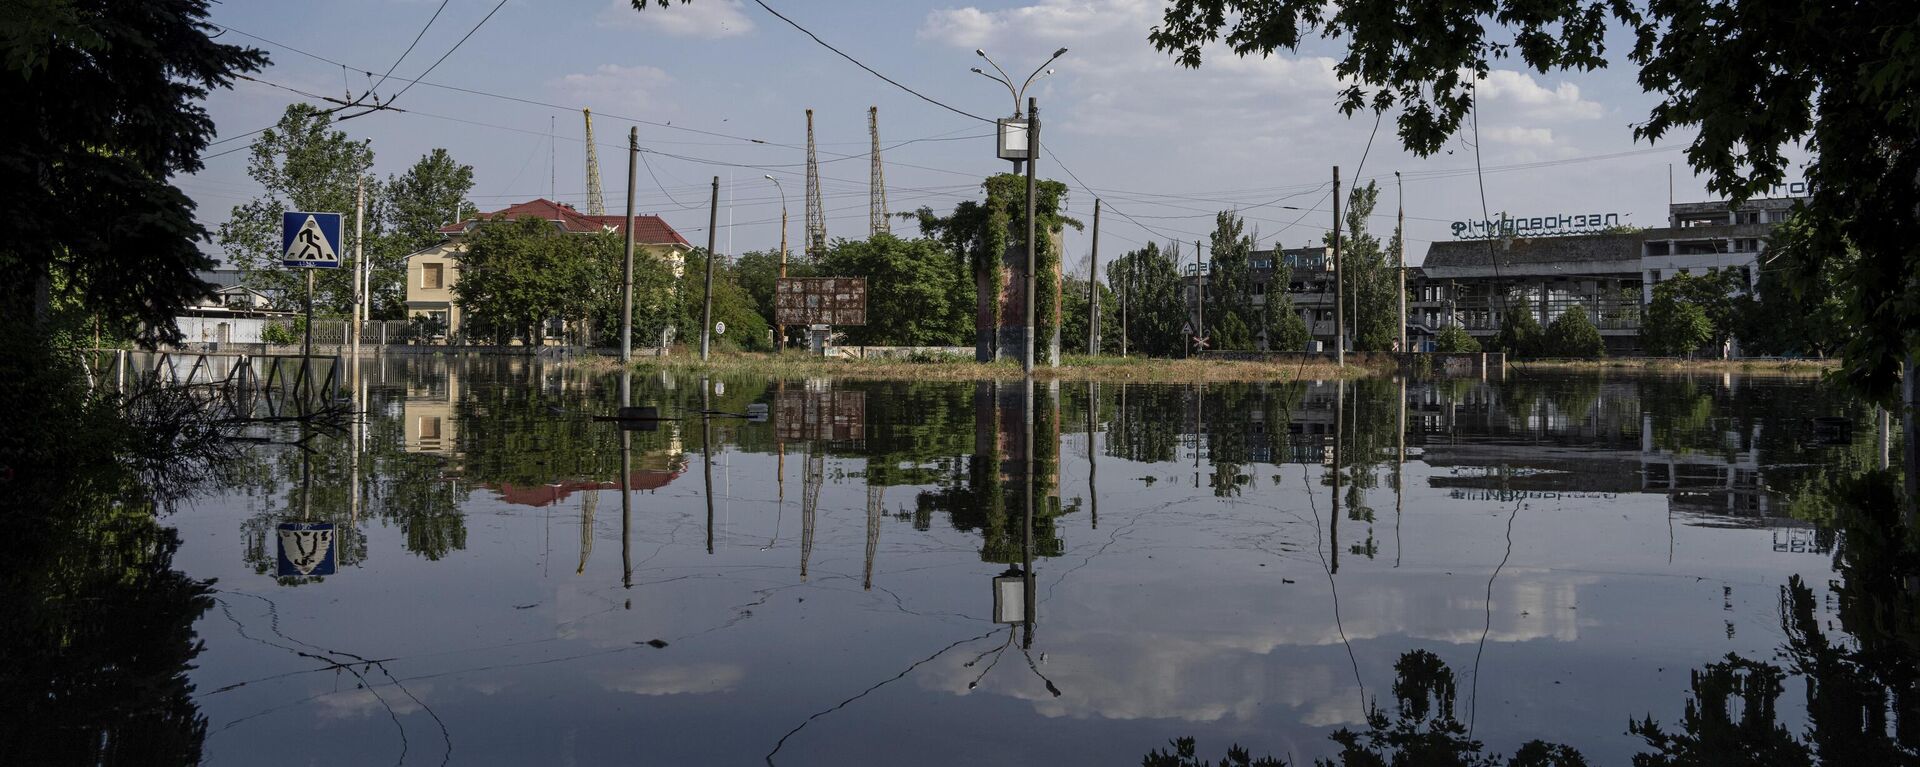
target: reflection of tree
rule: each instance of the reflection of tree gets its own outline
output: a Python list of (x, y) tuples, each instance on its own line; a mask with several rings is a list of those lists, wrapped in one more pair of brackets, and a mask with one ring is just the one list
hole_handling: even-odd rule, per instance
[[(955, 529), (982, 534), (982, 561), (1012, 564), (1022, 561), (1024, 500), (1026, 463), (1024, 445), (1026, 429), (1021, 403), (1023, 382), (978, 382), (971, 401), (975, 415), (974, 449), (934, 491), (921, 493), (917, 500), (922, 515), (937, 512), (947, 513)], [(1043, 382), (1033, 386), (1034, 556), (1059, 557), (1066, 549), (1054, 523), (1055, 518), (1078, 507), (1062, 505), (1059, 495), (1059, 421), (1058, 392)]]
[[(1634, 764), (1649, 767), (1696, 765), (1847, 765), (1920, 763), (1920, 598), (1908, 585), (1920, 572), (1920, 554), (1900, 518), (1895, 476), (1882, 470), (1830, 484), (1839, 542), (1833, 557), (1840, 579), (1832, 584), (1841, 629), (1851, 641), (1833, 641), (1815, 612), (1816, 596), (1796, 575), (1782, 588), (1780, 614), (1787, 640), (1780, 653), (1786, 668), (1733, 655), (1693, 673), (1692, 696), (1677, 730), (1671, 733), (1649, 718), (1630, 723), (1630, 731), (1646, 740), (1652, 752), (1637, 756)], [(1807, 734), (1800, 738), (1777, 722), (1776, 702), (1789, 675), (1801, 678), (1806, 688)]]
[[(1450, 667), (1430, 652), (1419, 650), (1404, 653), (1395, 664), (1396, 678), (1392, 691), (1396, 702), (1392, 715), (1372, 705), (1366, 715), (1367, 729), (1357, 732), (1343, 728), (1328, 736), (1341, 747), (1336, 757), (1314, 762), (1323, 767), (1499, 767), (1586, 767), (1584, 756), (1568, 746), (1535, 740), (1524, 744), (1504, 763), (1497, 754), (1483, 754), (1483, 744), (1469, 736), (1467, 726), (1454, 715), (1458, 687)], [(1196, 760), (1194, 739), (1184, 737), (1173, 742), (1175, 749), (1172, 755), (1155, 750), (1142, 759), (1145, 767), (1212, 767), (1206, 760)], [(1285, 762), (1267, 756), (1256, 759), (1236, 744), (1218, 764), (1222, 767), (1284, 766)]]

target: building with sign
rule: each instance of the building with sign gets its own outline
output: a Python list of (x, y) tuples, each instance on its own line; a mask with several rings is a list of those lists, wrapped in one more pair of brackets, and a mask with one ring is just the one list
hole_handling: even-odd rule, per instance
[(1544, 327), (1575, 306), (1584, 310), (1599, 330), (1610, 354), (1637, 354), (1641, 317), (1655, 285), (1674, 276), (1732, 270), (1739, 273), (1748, 290), (1755, 290), (1768, 235), (1802, 198), (1755, 199), (1735, 209), (1722, 201), (1670, 205), (1668, 226), (1650, 229), (1618, 228), (1597, 232), (1556, 236), (1528, 236), (1527, 232), (1552, 232), (1555, 228), (1516, 224), (1522, 219), (1504, 219), (1492, 228), (1509, 234), (1494, 237), (1476, 236), (1473, 223), (1461, 222), (1454, 227), (1469, 239), (1435, 242), (1428, 249), (1417, 279), (1410, 279), (1409, 324), (1433, 330), (1456, 324), (1484, 341), (1497, 333), (1504, 320), (1515, 312), (1528, 311)]
[[(625, 215), (587, 215), (567, 205), (537, 198), (444, 227), (438, 231), (447, 238), (442, 242), (406, 256), (406, 305), (408, 318), (420, 318), (434, 331), (434, 337), (454, 342), (461, 337), (462, 316), (455, 300), (454, 288), (459, 278), (459, 255), (466, 250), (465, 235), (483, 220), (535, 218), (551, 222), (563, 232), (582, 234), (609, 233), (622, 234), (625, 227)], [(677, 278), (691, 244), (660, 217), (652, 215), (636, 215), (633, 221), (636, 253), (648, 253), (670, 262)], [(558, 335), (554, 327), (549, 335)]]

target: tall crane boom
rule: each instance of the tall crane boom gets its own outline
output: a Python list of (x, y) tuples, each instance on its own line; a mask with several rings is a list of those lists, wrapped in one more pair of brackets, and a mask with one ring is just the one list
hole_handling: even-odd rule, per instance
[(877, 124), (877, 106), (871, 106), (869, 112), (869, 122), (871, 142), (870, 201), (870, 234), (891, 233), (887, 207), (881, 150)]
[(585, 122), (586, 175), (587, 185), (587, 207), (589, 215), (606, 215), (606, 210), (593, 132), (590, 109), (582, 109)]
[(806, 232), (806, 250), (809, 258), (816, 261), (825, 255), (827, 239), (818, 167), (816, 157), (813, 124), (813, 110), (807, 109), (806, 114), (807, 138), (805, 220)]

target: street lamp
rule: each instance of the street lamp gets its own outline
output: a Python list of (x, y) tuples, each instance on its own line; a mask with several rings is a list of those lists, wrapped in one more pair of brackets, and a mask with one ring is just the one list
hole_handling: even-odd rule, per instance
[(997, 120), (998, 135), (997, 154), (1000, 158), (1014, 162), (1017, 172), (1021, 163), (1028, 159), (1028, 122), (1022, 108), (1025, 90), (1035, 81), (1056, 71), (1046, 67), (1066, 53), (1067, 49), (1063, 47), (1055, 51), (1052, 56), (1035, 69), (1019, 86), (1013, 85), (1011, 77), (981, 49), (976, 49), (976, 55), (987, 61), (999, 75), (990, 74), (975, 66), (970, 71), (999, 83), (1007, 88), (1014, 102), (1014, 110), (1011, 118)]
[[(788, 214), (783, 188), (778, 179), (769, 173), (762, 176), (774, 184), (780, 195), (782, 212), (779, 270), (779, 278), (786, 279), (787, 253), (788, 247), (787, 242)], [(775, 345), (777, 354), (783, 351), (786, 340), (784, 325), (776, 323), (775, 327), (776, 333)], [(776, 305), (775, 312), (777, 320), (779, 311)], [(776, 285), (776, 296), (778, 291)]]

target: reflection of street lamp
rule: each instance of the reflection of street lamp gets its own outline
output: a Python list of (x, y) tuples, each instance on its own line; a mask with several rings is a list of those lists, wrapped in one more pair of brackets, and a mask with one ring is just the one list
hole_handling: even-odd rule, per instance
[[(788, 217), (787, 207), (784, 195), (784, 190), (778, 179), (770, 174), (764, 174), (764, 178), (774, 183), (780, 195), (782, 212), (781, 223), (781, 234), (779, 264), (779, 278), (786, 279), (787, 253), (788, 248), (787, 239)], [(775, 324), (776, 335), (775, 344), (777, 354), (783, 350), (786, 340), (783, 324)], [(777, 320), (778, 312), (777, 306), (775, 312)]]
[(993, 621), (998, 624), (1022, 624), (1028, 619), (1025, 597), (1025, 583), (1028, 577), (1019, 567), (1010, 567), (1007, 571), (993, 578)]

